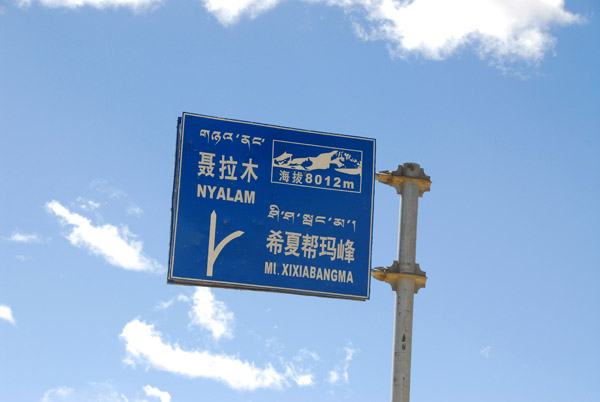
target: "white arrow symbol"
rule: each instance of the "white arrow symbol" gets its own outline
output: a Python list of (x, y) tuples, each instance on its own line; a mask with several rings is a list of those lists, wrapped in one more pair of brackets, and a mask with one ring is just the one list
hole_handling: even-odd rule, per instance
[(216, 227), (216, 219), (217, 215), (214, 209), (211, 214), (210, 224), (209, 241), (208, 249), (207, 272), (207, 276), (211, 277), (213, 273), (213, 268), (215, 260), (217, 259), (220, 253), (227, 244), (233, 240), (243, 235), (245, 233), (242, 231), (236, 231), (230, 234), (226, 237), (218, 244), (216, 248), (214, 247), (215, 243)]

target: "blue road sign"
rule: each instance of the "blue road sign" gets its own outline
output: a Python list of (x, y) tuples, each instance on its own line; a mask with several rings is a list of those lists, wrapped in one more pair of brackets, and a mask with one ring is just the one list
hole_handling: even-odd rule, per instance
[(178, 124), (177, 146), (173, 198), (168, 283), (238, 288), (364, 300), (369, 299), (374, 179), (375, 140), (371, 139), (287, 128), (184, 113)]

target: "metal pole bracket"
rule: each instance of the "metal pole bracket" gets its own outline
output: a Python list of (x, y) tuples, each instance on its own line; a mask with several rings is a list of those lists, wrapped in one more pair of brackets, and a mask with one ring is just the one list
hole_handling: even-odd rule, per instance
[[(380, 281), (389, 283), (394, 291), (399, 280), (403, 278), (411, 278), (414, 282), (414, 294), (418, 293), (419, 289), (426, 287), (427, 278), (426, 273), (419, 268), (419, 264), (416, 264), (412, 267), (401, 267), (397, 260), (393, 264), (391, 267), (376, 267), (371, 270), (371, 276)], [(408, 265), (407, 263), (402, 265)]]
[(402, 194), (403, 184), (409, 181), (417, 184), (419, 189), (419, 196), (423, 196), (424, 192), (430, 191), (431, 183), (430, 176), (426, 175), (420, 165), (415, 163), (406, 163), (400, 166), (394, 171), (383, 171), (375, 174), (375, 179), (384, 184), (390, 185), (396, 189), (398, 194)]

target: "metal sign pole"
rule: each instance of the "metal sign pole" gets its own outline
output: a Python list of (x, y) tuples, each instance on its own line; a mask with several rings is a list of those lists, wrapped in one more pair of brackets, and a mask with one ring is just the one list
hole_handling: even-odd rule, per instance
[(421, 288), (425, 287), (427, 277), (416, 262), (416, 241), (418, 206), (418, 199), (425, 191), (429, 191), (431, 183), (430, 179), (419, 165), (414, 163), (406, 163), (393, 172), (386, 171), (376, 174), (376, 179), (380, 182), (394, 187), (401, 196), (400, 206), (398, 258), (390, 267), (377, 268), (373, 269), (372, 274), (376, 279), (389, 283), (396, 294), (394, 335), (393, 374), (391, 402), (410, 402), (410, 381), (413, 313), (414, 295)]

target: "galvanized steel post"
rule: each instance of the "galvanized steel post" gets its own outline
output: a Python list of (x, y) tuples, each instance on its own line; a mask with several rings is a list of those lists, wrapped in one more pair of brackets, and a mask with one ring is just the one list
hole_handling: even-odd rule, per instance
[(421, 288), (425, 287), (427, 277), (416, 262), (416, 241), (418, 206), (418, 200), (425, 192), (430, 190), (431, 180), (417, 163), (405, 163), (393, 172), (388, 171), (377, 173), (375, 178), (380, 182), (394, 187), (401, 196), (398, 245), (398, 259), (390, 267), (376, 268), (372, 269), (372, 276), (379, 280), (389, 283), (396, 294), (394, 334), (393, 373), (391, 402), (410, 402), (410, 382), (414, 294)]

